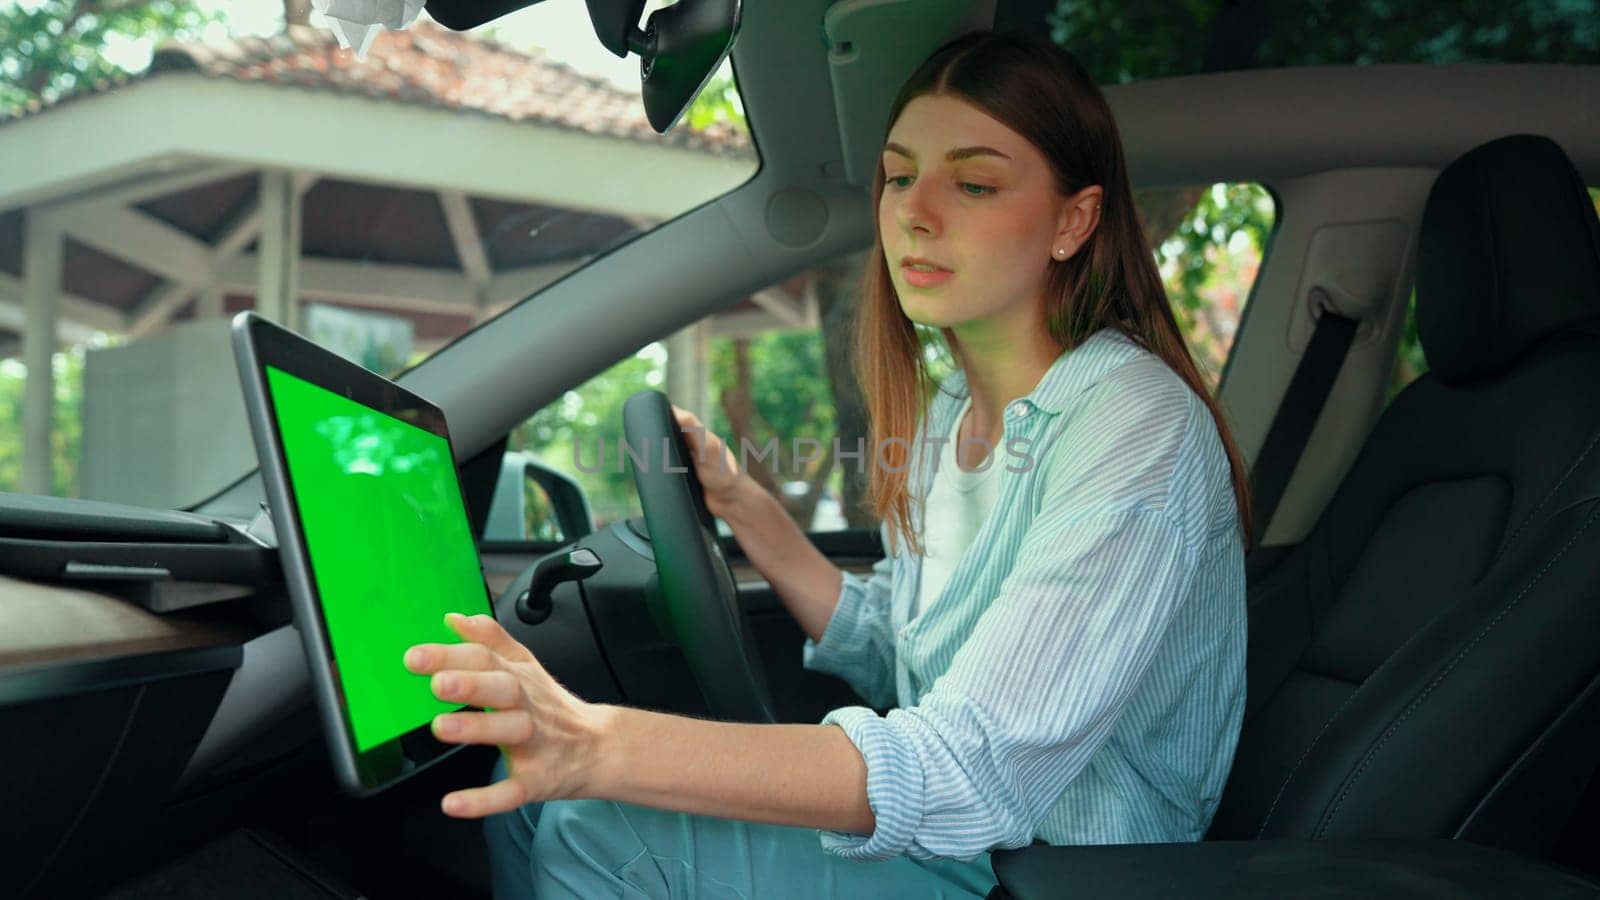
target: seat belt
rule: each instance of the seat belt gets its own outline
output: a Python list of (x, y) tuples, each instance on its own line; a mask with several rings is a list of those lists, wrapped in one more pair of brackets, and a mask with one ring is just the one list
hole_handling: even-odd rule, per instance
[(1303, 453), (1352, 343), (1358, 324), (1356, 320), (1324, 310), (1279, 407), (1257, 460), (1254, 472), (1252, 512), (1255, 544), (1257, 548)]

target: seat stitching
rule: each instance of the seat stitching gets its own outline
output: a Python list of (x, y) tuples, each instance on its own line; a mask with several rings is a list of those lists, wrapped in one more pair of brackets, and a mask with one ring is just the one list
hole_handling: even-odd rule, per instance
[(1502, 607), (1492, 620), (1484, 626), (1468, 645), (1460, 651), (1442, 671), (1432, 679), (1423, 692), (1410, 703), (1400, 717), (1390, 724), (1379, 741), (1366, 755), (1357, 770), (1353, 773), (1315, 834), (1317, 838), (1324, 838), (1342, 804), (1377, 754), (1399, 728), (1429, 696), (1435, 688), (1481, 640), (1499, 623), (1564, 555), (1600, 514), (1600, 507), (1596, 508), (1558, 552), (1550, 558), (1540, 570), (1516, 596)]
[(1597, 430), (1583, 450), (1557, 482), (1519, 524), (1502, 546), (1490, 563), (1491, 568), (1512, 545), (1525, 527), (1532, 521), (1535, 516), (1566, 482), (1571, 475), (1578, 469), (1596, 445), (1600, 443), (1600, 430)]
[(1325, 732), (1360, 692), (1361, 687), (1357, 687), (1325, 722), (1321, 729), (1306, 748), (1284, 779), (1257, 832), (1256, 839), (1262, 839), (1268, 824), (1289, 784), (1305, 760), (1320, 741)]

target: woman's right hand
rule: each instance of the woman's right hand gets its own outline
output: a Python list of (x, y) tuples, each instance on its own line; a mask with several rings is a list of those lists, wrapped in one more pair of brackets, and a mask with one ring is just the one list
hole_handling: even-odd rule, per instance
[(741, 488), (745, 475), (739, 468), (731, 450), (719, 436), (712, 432), (692, 413), (673, 405), (671, 409), (689, 447), (692, 463), (703, 489), (706, 506), (712, 515), (725, 519)]

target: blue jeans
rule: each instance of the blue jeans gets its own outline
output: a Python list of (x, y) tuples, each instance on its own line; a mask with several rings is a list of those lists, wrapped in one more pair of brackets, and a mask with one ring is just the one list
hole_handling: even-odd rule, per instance
[[(484, 820), (495, 900), (633, 898), (703, 898), (707, 900), (797, 898), (982, 898), (996, 882), (987, 852), (970, 862), (900, 858), (875, 862), (848, 861), (822, 850), (816, 829), (768, 825), (664, 811), (609, 801), (583, 800), (532, 804)], [(493, 781), (507, 777), (503, 759), (495, 767)]]

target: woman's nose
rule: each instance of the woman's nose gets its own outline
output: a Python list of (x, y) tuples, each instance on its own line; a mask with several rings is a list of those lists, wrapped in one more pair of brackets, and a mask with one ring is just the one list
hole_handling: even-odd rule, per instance
[(938, 234), (940, 223), (940, 215), (931, 199), (919, 181), (902, 193), (899, 208), (899, 217), (902, 228), (909, 233), (920, 232), (931, 237)]

